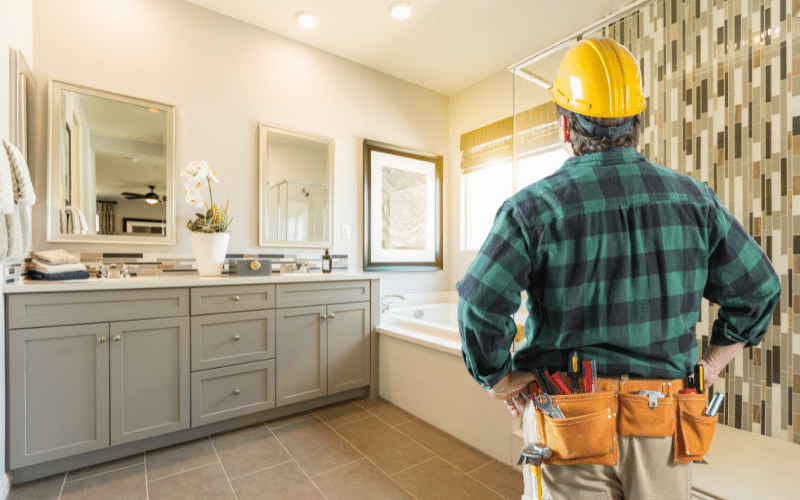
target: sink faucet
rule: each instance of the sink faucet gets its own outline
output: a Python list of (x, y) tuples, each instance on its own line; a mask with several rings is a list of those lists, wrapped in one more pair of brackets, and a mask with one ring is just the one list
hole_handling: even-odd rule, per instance
[(380, 298), (381, 313), (383, 313), (387, 310), (390, 309), (390, 305), (389, 301), (384, 299), (393, 298), (398, 298), (405, 301), (405, 297), (401, 295), (395, 294), (389, 294), (384, 296)]

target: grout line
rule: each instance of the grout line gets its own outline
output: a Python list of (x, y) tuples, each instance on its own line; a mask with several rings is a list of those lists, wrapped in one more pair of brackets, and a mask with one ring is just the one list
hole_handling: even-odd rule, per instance
[[(217, 456), (219, 463), (228, 482), (232, 492), (235, 500), (239, 500), (238, 499), (229, 477), (222, 463), (215, 445), (214, 446), (213, 441), (209, 435), (209, 440)], [(209, 464), (212, 465), (214, 464)]]
[(62, 495), (63, 495), (63, 491), (65, 487), (66, 483), (67, 476), (69, 473), (70, 472), (66, 472), (62, 484), (62, 486), (59, 492), (58, 500), (60, 500)]
[(374, 465), (375, 467), (383, 473), (392, 481), (402, 490), (406, 492), (409, 496), (415, 500), (418, 500), (413, 494), (401, 485), (396, 480), (373, 461), (357, 448), (347, 439), (343, 436), (333, 427), (323, 421), (327, 426), (343, 440), (354, 449), (359, 453), (361, 453), (367, 461)]
[(300, 466), (286, 447), (281, 443), (279, 439), (272, 430), (267, 425), (267, 428), (273, 435), (278, 442), (284, 449), (286, 452), (301, 471), (308, 479), (311, 484), (317, 489), (324, 500), (328, 500), (328, 499), (315, 482), (311, 478), (305, 470)]
[(176, 476), (180, 474), (187, 473), (196, 470), (214, 465), (221, 462), (214, 462), (212, 463), (211, 463), (185, 470), (172, 474), (152, 480), (152, 481), (149, 482), (155, 482)]
[(431, 457), (418, 463), (405, 468), (390, 475), (390, 477), (392, 477), (396, 475), (406, 471), (417, 466), (428, 462), (437, 458), (441, 458), (439, 456), (434, 454), (435, 455)]
[[(144, 463), (137, 463), (134, 464), (99, 473), (95, 474), (71, 481), (68, 481), (71, 483), (76, 482), (80, 482), (89, 479), (108, 474), (129, 468), (135, 467), (140, 465), (144, 465)], [(65, 475), (65, 484), (68, 482)], [(101, 465), (103, 464), (98, 464)]]
[(312, 477), (317, 477), (326, 473), (334, 471), (355, 463), (366, 459), (366, 458), (367, 457), (363, 456), (360, 458), (358, 458), (350, 462), (340, 465), (328, 470), (323, 471), (318, 473), (314, 476)]
[(254, 471), (231, 478), (230, 481), (235, 480), (254, 474), (271, 469), (280, 465), (288, 463), (294, 461), (292, 460), (287, 460), (282, 462)]
[(335, 426), (330, 424), (330, 423), (323, 420), (323, 422), (327, 423), (329, 426), (333, 428), (350, 424), (354, 423), (361, 422), (370, 418), (375, 418), (372, 414), (368, 414), (368, 415), (362, 418), (360, 418), (356, 420), (349, 421), (338, 424)]
[[(317, 415), (312, 412), (308, 415), (308, 418), (304, 418), (297, 420), (272, 427), (266, 422), (264, 422), (264, 424), (268, 429), (272, 429), (273, 428), (278, 429), (286, 426), (291, 425), (308, 420), (312, 419), (313, 418), (319, 418)], [(295, 418), (298, 416), (294, 416)]]

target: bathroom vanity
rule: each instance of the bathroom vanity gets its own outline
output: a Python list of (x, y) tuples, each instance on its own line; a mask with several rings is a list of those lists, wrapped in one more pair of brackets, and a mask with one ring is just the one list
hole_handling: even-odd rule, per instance
[(379, 316), (379, 281), (374, 275), (316, 274), (260, 277), (157, 277), (50, 283), (30, 282), (6, 286), (7, 395), (9, 468), (16, 483), (189, 440), (377, 392), (376, 347), (373, 332)]

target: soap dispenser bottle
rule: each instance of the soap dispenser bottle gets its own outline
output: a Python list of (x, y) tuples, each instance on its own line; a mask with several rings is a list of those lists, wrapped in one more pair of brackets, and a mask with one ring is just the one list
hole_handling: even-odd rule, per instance
[(326, 249), (324, 254), (322, 257), (322, 272), (325, 273), (331, 273), (332, 269), (332, 260), (330, 255), (328, 251), (328, 249)]

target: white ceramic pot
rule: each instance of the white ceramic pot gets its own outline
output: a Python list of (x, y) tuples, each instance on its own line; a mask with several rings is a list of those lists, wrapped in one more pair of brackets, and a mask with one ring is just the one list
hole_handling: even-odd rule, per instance
[(190, 232), (190, 238), (194, 253), (198, 271), (201, 276), (221, 276), (226, 254), (230, 233), (202, 233)]

